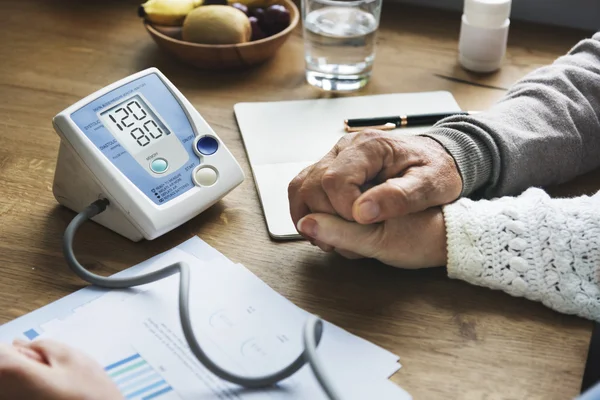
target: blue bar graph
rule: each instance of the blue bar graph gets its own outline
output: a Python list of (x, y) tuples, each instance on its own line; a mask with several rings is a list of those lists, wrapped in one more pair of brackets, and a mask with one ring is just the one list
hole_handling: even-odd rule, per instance
[(142, 376), (142, 375), (147, 376), (148, 372), (152, 372), (153, 371), (152, 367), (148, 366), (146, 367), (141, 369), (136, 372), (129, 374), (126, 375), (117, 379), (113, 379), (116, 385), (120, 387), (125, 385), (126, 384), (131, 381), (133, 381)]
[(154, 393), (143, 398), (143, 400), (149, 400), (154, 399), (173, 390), (171, 387), (167, 387), (165, 388), (160, 390)]
[(141, 395), (151, 391), (158, 388), (158, 387), (166, 385), (166, 381), (162, 380), (159, 381), (148, 385), (131, 393), (126, 396), (127, 399), (133, 399)]
[(123, 392), (128, 392), (132, 389), (139, 387), (144, 384), (149, 384), (155, 382), (158, 378), (159, 380), (161, 379), (160, 375), (159, 375), (155, 373), (148, 375), (146, 374), (145, 376), (135, 380), (131, 382), (127, 382), (124, 384), (119, 386)]
[(173, 390), (171, 386), (165, 381), (159, 373), (138, 354), (133, 354), (125, 358), (115, 361), (104, 368), (107, 373), (111, 377), (126, 399), (131, 400), (146, 400), (157, 399)]
[(105, 368), (106, 371), (109, 371), (116, 368), (133, 360), (140, 358), (139, 354), (136, 354), (127, 358), (116, 362), (106, 367)]

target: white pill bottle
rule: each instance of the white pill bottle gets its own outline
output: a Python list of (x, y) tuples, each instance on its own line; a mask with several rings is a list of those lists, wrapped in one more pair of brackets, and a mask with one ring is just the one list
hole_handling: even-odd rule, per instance
[(511, 0), (465, 0), (459, 40), (459, 62), (467, 70), (484, 73), (492, 72), (500, 68), (506, 51), (507, 41), (510, 22)]

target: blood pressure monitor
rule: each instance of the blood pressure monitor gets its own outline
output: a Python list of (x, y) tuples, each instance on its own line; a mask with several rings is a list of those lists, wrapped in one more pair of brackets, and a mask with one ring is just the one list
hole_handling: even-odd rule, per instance
[(241, 183), (244, 178), (242, 169), (221, 140), (180, 91), (156, 68), (150, 68), (114, 83), (86, 97), (54, 117), (53, 125), (61, 140), (53, 188), (54, 195), (59, 203), (77, 212), (99, 198), (107, 198), (111, 205), (105, 212), (95, 217), (95, 221), (132, 240), (153, 239), (173, 229), (194, 217), (212, 205)]

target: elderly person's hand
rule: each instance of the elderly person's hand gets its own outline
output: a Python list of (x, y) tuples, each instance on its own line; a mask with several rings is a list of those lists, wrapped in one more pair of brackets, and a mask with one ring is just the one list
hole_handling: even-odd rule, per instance
[(15, 342), (12, 346), (0, 343), (0, 399), (55, 400), (74, 400), (78, 399), (101, 400), (109, 400), (124, 399), (119, 391), (100, 365), (85, 355), (63, 344), (53, 341), (42, 340), (31, 342)]
[(373, 258), (392, 266), (411, 269), (441, 266), (446, 265), (447, 255), (447, 248), (445, 220), (440, 207), (434, 207), (424, 211), (390, 219), (380, 223), (366, 225), (348, 221), (338, 216), (320, 213), (307, 215), (299, 221), (298, 226), (301, 233), (307, 237), (333, 249), (342, 255), (349, 258)]
[(355, 221), (361, 224), (369, 224), (387, 220), (426, 209), (430, 207), (450, 203), (458, 198), (462, 190), (462, 180), (454, 160), (439, 143), (429, 137), (415, 136), (408, 136), (397, 133), (367, 130), (359, 133), (345, 135), (322, 160), (301, 172), (290, 184), (288, 190), (291, 216), (296, 226), (300, 219), (310, 213), (325, 213), (340, 216), (349, 221)]

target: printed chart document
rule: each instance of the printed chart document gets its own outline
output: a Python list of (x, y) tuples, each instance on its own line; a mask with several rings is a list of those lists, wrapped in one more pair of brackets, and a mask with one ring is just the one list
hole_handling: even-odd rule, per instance
[[(249, 390), (221, 380), (199, 363), (190, 351), (181, 331), (178, 310), (179, 274), (160, 281), (130, 289), (109, 291), (80, 307), (67, 317), (47, 325), (42, 337), (50, 337), (82, 350), (102, 364), (127, 399), (322, 399), (326, 398), (308, 366), (273, 388)], [(191, 268), (190, 310), (195, 334), (204, 350), (217, 364), (230, 371), (247, 376), (258, 376), (278, 370), (295, 359), (302, 350), (302, 328), (308, 314), (274, 291), (243, 266), (233, 263), (217, 252), (208, 257), (203, 242), (198, 239), (153, 258), (145, 264), (144, 271), (160, 268), (178, 261), (186, 262)], [(343, 399), (411, 399), (407, 393), (387, 379), (400, 368), (398, 357), (329, 323), (325, 323), (323, 338), (317, 351)]]

